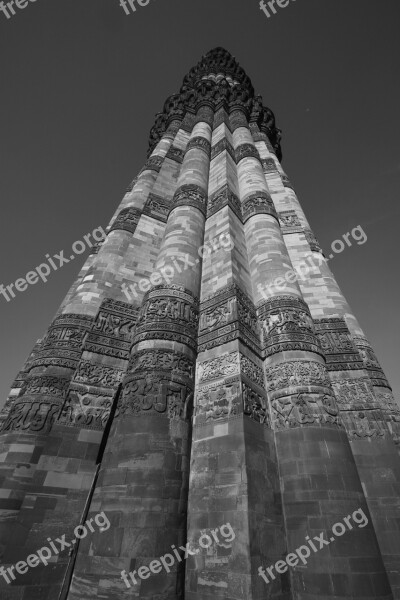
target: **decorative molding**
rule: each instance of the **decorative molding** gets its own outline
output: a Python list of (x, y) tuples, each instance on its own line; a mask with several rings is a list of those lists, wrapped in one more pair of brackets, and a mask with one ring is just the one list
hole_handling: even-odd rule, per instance
[(273, 419), (273, 428), (277, 430), (305, 426), (331, 426), (342, 427), (342, 423), (339, 416), (339, 411), (336, 405), (335, 399), (331, 394), (311, 393), (299, 393), (276, 398), (272, 401)]
[(261, 164), (261, 160), (257, 148), (253, 144), (249, 143), (243, 143), (236, 148), (235, 153), (235, 158), (237, 165), (243, 158), (256, 158)]
[(364, 368), (344, 318), (324, 318), (314, 320), (317, 335), (322, 349), (326, 358), (327, 364), (327, 370), (332, 371), (360, 370)]
[(179, 187), (174, 196), (171, 207), (171, 211), (180, 206), (191, 206), (201, 211), (204, 216), (206, 216), (207, 204), (207, 193), (199, 186), (191, 184), (186, 184)]
[(163, 164), (164, 160), (164, 156), (158, 156), (154, 155), (156, 156), (150, 156), (146, 162), (145, 165), (140, 174), (144, 171), (147, 170), (153, 170), (159, 173)]
[(109, 232), (117, 230), (124, 230), (129, 232), (133, 234), (135, 231), (141, 215), (141, 211), (132, 207), (128, 207), (121, 210), (117, 216), (111, 227)]
[(205, 138), (201, 136), (197, 136), (195, 137), (190, 139), (186, 149), (186, 153), (193, 149), (198, 149), (202, 151), (207, 155), (208, 159), (210, 159), (211, 155), (211, 145), (209, 141)]
[(295, 210), (289, 210), (285, 211), (282, 211), (278, 213), (279, 220), (281, 225), (282, 232), (283, 234), (288, 233), (299, 233), (303, 232), (303, 228), (300, 221), (298, 216)]
[(265, 356), (270, 356), (279, 352), (294, 350), (306, 350), (314, 353), (323, 354), (318, 339), (315, 333), (315, 326), (308, 307), (302, 299), (292, 296), (278, 296), (261, 302), (257, 310), (258, 315), (262, 330), (262, 347), (265, 351)]
[(197, 333), (199, 318), (199, 302), (191, 293), (180, 286), (163, 284), (154, 287), (146, 293), (139, 313), (133, 343), (151, 339), (162, 339), (179, 341), (193, 348), (197, 347)]
[(241, 205), (240, 201), (237, 195), (233, 193), (228, 184), (225, 184), (215, 192), (209, 196), (207, 206), (207, 218), (209, 218), (220, 210), (225, 206), (229, 206), (231, 209), (240, 220), (242, 223), (242, 218)]
[(359, 336), (354, 336), (353, 339), (363, 363), (364, 367), (371, 378), (373, 385), (378, 387), (391, 388), (384, 372), (372, 348), (370, 343), (366, 338)]
[(268, 392), (272, 393), (283, 389), (296, 387), (302, 389), (299, 391), (306, 391), (313, 386), (319, 388), (323, 387), (329, 390), (331, 385), (330, 380), (325, 365), (317, 361), (303, 360), (291, 360), (274, 366), (266, 367), (265, 372)]
[(185, 155), (185, 151), (180, 148), (171, 145), (166, 155), (165, 159), (170, 159), (176, 162), (181, 164), (183, 161)]
[(263, 214), (267, 214), (272, 216), (278, 221), (278, 216), (273, 202), (271, 197), (268, 193), (260, 191), (254, 193), (248, 197), (243, 201), (242, 206), (243, 221), (244, 223), (254, 215)]
[(224, 151), (226, 151), (231, 157), (235, 162), (236, 160), (235, 151), (232, 145), (227, 139), (228, 138), (224, 137), (220, 140), (212, 147), (211, 152), (211, 160), (214, 160), (220, 154)]
[(164, 223), (167, 223), (168, 215), (171, 209), (171, 201), (165, 199), (160, 196), (150, 193), (143, 208), (143, 214), (151, 217)]
[(123, 375), (123, 370), (103, 365), (104, 364), (97, 364), (83, 359), (79, 364), (74, 376), (73, 382), (81, 383), (103, 387), (116, 387), (122, 379)]

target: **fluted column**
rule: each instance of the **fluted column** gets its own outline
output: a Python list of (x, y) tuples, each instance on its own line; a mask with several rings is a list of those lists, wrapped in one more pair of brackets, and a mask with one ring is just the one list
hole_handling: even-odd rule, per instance
[[(135, 330), (128, 369), (124, 379), (120, 405), (111, 430), (91, 509), (93, 514), (101, 507), (117, 525), (113, 531), (102, 533), (89, 558), (89, 544), (81, 546), (68, 600), (86, 599), (83, 573), (92, 570), (94, 578), (100, 578), (99, 569), (108, 573), (110, 581), (114, 581), (114, 594), (128, 588), (121, 578), (121, 569), (134, 574), (128, 577), (133, 593), (141, 598), (183, 599), (183, 569), (181, 563), (168, 573), (164, 570), (142, 579), (137, 574), (138, 567), (146, 566), (175, 547), (186, 544), (186, 516), (195, 364), (197, 349), (197, 335), (201, 266), (198, 250), (203, 241), (210, 156), (211, 127), (213, 112), (207, 107), (201, 107), (198, 111), (186, 150), (154, 272), (149, 278), (151, 287), (144, 297)], [(101, 549), (104, 544), (112, 549), (105, 555)], [(114, 557), (113, 564), (106, 557)], [(120, 500), (115, 504), (116, 494)]]
[[(341, 422), (336, 401), (325, 366), (325, 360), (308, 306), (304, 301), (296, 277), (287, 277), (291, 264), (277, 217), (272, 212), (269, 193), (260, 158), (250, 132), (244, 121), (233, 133), (235, 150), (238, 156), (238, 173), (242, 206), (256, 194), (260, 199), (257, 213), (250, 215), (245, 225), (249, 261), (257, 307), (258, 318), (262, 329), (262, 346), (265, 357), (265, 376), (275, 435), (287, 534), (288, 552), (302, 544), (306, 537), (329, 531), (333, 524), (360, 508), (369, 514), (349, 442)], [(289, 570), (292, 598), (318, 598), (351, 594), (362, 577), (366, 577), (361, 562), (358, 569), (344, 563), (343, 558), (350, 556), (354, 558), (370, 557), (371, 598), (385, 598), (391, 593), (372, 523), (365, 528), (336, 540), (332, 551), (322, 551), (309, 559), (307, 570), (297, 565)], [(280, 289), (272, 284), (280, 277)]]

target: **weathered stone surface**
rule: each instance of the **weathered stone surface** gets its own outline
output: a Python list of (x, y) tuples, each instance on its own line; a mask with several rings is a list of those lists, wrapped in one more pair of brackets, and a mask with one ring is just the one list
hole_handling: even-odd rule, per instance
[[(0, 555), (7, 568), (63, 535), (72, 540), (75, 527), (104, 512), (110, 525), (102, 531), (95, 527), (68, 551), (54, 555), (48, 566), (34, 567), (9, 585), (0, 576), (0, 597), (8, 600), (111, 600), (137, 598), (152, 600), (305, 600), (400, 599), (400, 459), (400, 412), (379, 362), (335, 281), (281, 163), (280, 136), (273, 114), (255, 94), (248, 76), (230, 54), (220, 47), (207, 54), (186, 76), (179, 94), (169, 97), (151, 132), (149, 155), (140, 173), (133, 179), (107, 227), (107, 238), (93, 249), (43, 339), (38, 342), (18, 376), (0, 418)], [(329, 531), (359, 508), (369, 518), (363, 527), (354, 526), (310, 557), (308, 563), (290, 566), (266, 584), (258, 569), (276, 565), (309, 539)], [(167, 553), (174, 561), (154, 574), (148, 568)]]

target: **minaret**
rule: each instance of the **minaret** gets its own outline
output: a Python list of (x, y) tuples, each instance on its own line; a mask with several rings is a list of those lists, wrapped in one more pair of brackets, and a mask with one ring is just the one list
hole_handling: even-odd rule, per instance
[[(74, 529), (91, 519), (93, 531), (45, 564), (0, 580), (0, 586), (16, 600), (73, 600), (137, 598), (152, 600), (264, 600), (314, 600), (343, 598), (400, 599), (400, 502), (400, 412), (379, 362), (337, 284), (281, 163), (280, 133), (273, 114), (255, 92), (246, 73), (226, 50), (216, 47), (186, 75), (179, 93), (168, 98), (151, 132), (147, 162), (130, 186), (108, 225), (106, 239), (93, 250), (44, 336), (36, 345), (16, 380), (0, 420), (2, 444), (0, 512), (4, 568), (12, 566), (57, 538), (74, 539)], [(368, 522), (353, 526), (302, 561), (269, 574), (265, 570), (322, 534), (329, 541), (333, 525), (344, 521), (359, 510)], [(93, 525), (100, 512), (109, 520), (103, 531)]]

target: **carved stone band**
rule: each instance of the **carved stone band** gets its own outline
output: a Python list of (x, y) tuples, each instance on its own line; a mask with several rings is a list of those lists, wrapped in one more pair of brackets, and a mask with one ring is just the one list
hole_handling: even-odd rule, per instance
[(278, 221), (278, 216), (274, 204), (270, 195), (265, 192), (256, 192), (247, 198), (242, 204), (243, 223), (245, 222), (253, 216), (259, 214), (267, 214), (272, 216)]
[(204, 216), (206, 216), (207, 204), (207, 192), (198, 186), (193, 184), (187, 184), (181, 186), (177, 191), (174, 196), (172, 204), (171, 211), (180, 206), (191, 206), (201, 211)]

